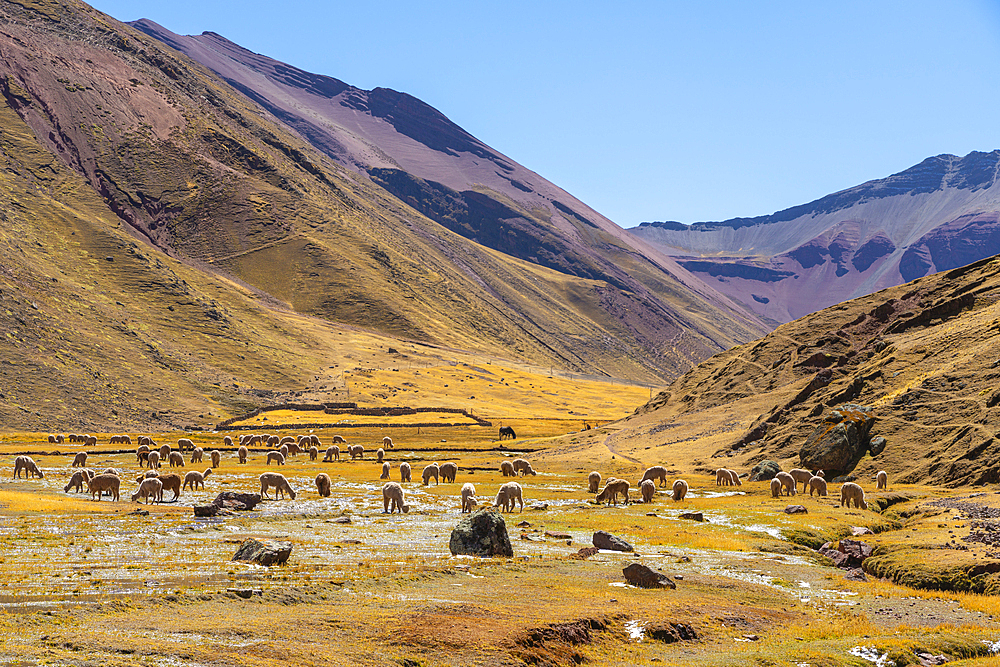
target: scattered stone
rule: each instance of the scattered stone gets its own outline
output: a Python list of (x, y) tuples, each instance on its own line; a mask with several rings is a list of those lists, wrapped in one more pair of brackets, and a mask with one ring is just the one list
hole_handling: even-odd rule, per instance
[(513, 557), (513, 551), (504, 520), (501, 514), (493, 508), (484, 508), (460, 520), (451, 534), (449, 545), (452, 555), (495, 556)]
[(680, 514), (678, 518), (700, 522), (708, 522), (704, 517), (702, 512), (692, 512), (688, 513), (684, 513)]
[(237, 561), (254, 562), (264, 566), (278, 565), (287, 562), (292, 550), (292, 544), (288, 542), (280, 542), (269, 540), (258, 540), (251, 537), (242, 542), (232, 560)]
[(248, 599), (255, 595), (262, 596), (262, 589), (250, 589), (228, 588), (226, 592), (232, 593), (244, 599)]
[(951, 661), (951, 657), (944, 654), (936, 655), (923, 651), (915, 651), (915, 657), (917, 657), (922, 667), (930, 667), (944, 664)]
[(333, 523), (342, 524), (350, 524), (353, 522), (349, 516), (343, 516), (337, 518), (333, 520)]
[(340, 543), (347, 544), (358, 545), (362, 544), (362, 541), (357, 539), (345, 539), (340, 541), (342, 542)]
[(675, 575), (672, 577), (676, 580), (680, 581), (684, 579), (683, 575)]
[(579, 549), (577, 553), (571, 555), (570, 558), (584, 560), (598, 553), (599, 549), (595, 547), (585, 547), (580, 549)]
[(520, 539), (526, 541), (539, 542), (543, 542), (544, 540), (540, 538), (536, 538), (522, 532), (520, 535)]
[(572, 537), (571, 535), (565, 532), (557, 531), (545, 531), (545, 536), (557, 539), (571, 539)]
[(526, 528), (531, 527), (531, 525), (528, 521), (524, 520), (523, 520), (517, 524), (516, 523), (516, 527), (522, 528)]
[(645, 516), (655, 517), (659, 516), (655, 513), (657, 512), (649, 512), (645, 514), (647, 515)]
[(742, 638), (748, 641), (759, 641), (759, 636), (754, 634), (744, 634)]
[(623, 568), (623, 573), (626, 580), (631, 585), (643, 588), (667, 588), (676, 589), (676, 584), (667, 576), (639, 563), (633, 563)]
[(231, 511), (215, 504), (212, 504), (204, 506), (193, 506), (194, 517), (208, 517), (225, 516), (232, 515)]
[(874, 457), (880, 455), (885, 449), (887, 442), (885, 438), (881, 436), (876, 436), (871, 439), (869, 446), (869, 453)]
[(837, 547), (833, 549), (833, 543), (826, 543), (820, 547), (819, 553), (830, 558), (838, 568), (851, 569), (860, 568), (864, 560), (872, 555), (873, 547), (861, 541), (846, 539), (842, 539), (837, 543)]
[(790, 505), (785, 508), (784, 511), (787, 514), (803, 514), (808, 513), (807, 507), (800, 505)]
[(851, 528), (852, 536), (858, 536), (870, 534), (873, 534), (869, 528), (861, 526), (856, 526)]
[(861, 568), (852, 568), (844, 575), (844, 579), (851, 581), (864, 582), (868, 581), (866, 576), (864, 572)]
[(539, 511), (543, 511), (548, 509), (548, 503), (539, 503), (534, 505), (533, 505), (528, 509)]
[(133, 511), (128, 513), (128, 515), (132, 515), (147, 516), (149, 515), (149, 510), (137, 509)]
[(599, 549), (626, 552), (634, 552), (634, 547), (624, 540), (605, 531), (596, 531), (593, 536), (592, 541), (595, 547)]
[(647, 625), (645, 629), (645, 635), (647, 638), (665, 643), (673, 643), (679, 641), (697, 640), (698, 636), (690, 625), (682, 623), (663, 623)]

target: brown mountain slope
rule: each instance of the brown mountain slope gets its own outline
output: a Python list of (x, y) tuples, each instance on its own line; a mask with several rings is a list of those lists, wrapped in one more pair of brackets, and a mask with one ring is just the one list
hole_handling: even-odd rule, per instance
[(864, 456), (852, 472), (867, 484), (877, 470), (886, 469), (893, 481), (968, 484), (1000, 481), (1000, 418), (995, 409), (1000, 399), (1000, 258), (994, 258), (935, 275), (835, 306), (783, 325), (764, 338), (720, 354), (696, 366), (621, 424), (621, 429), (606, 442), (614, 453), (643, 463), (666, 462), (680, 470), (710, 471), (722, 466), (746, 473), (763, 458), (777, 460), (785, 470), (799, 465), (799, 448), (832, 409), (849, 402), (871, 408), (877, 420), (871, 435), (884, 436), (889, 444), (878, 457)]
[[(237, 285), (267, 304), (408, 339), (522, 359), (566, 369), (646, 379), (676, 376), (696, 361), (758, 333), (761, 326), (681, 270), (693, 289), (613, 240), (603, 239), (620, 259), (621, 273), (650, 273), (649, 286), (569, 274), (513, 258), (452, 233), (358, 175), (335, 164), (212, 73), (152, 39), (78, 2), (39, 1), (0, 4), (0, 91), (5, 99), (4, 133), (25, 137), (21, 145), (7, 148), (6, 159), (15, 165), (30, 162), (19, 151), (54, 154), (60, 159), (48, 168), (74, 187), (55, 192), (35, 173), (8, 174), (13, 198), (41, 195), (88, 218), (95, 234), (131, 235), (152, 259), (161, 251), (184, 263), (193, 283)], [(60, 253), (62, 225), (44, 225), (39, 215), (24, 217), (41, 243)], [(144, 282), (100, 271), (94, 275), (99, 289), (118, 292), (134, 289), (144, 298)], [(31, 277), (36, 271), (13, 254), (13, 269)], [(49, 260), (63, 267), (79, 258), (57, 254)], [(143, 304), (144, 312), (163, 307), (154, 301)], [(74, 182), (60, 165), (79, 176)]]
[[(451, 231), (501, 252), (571, 275), (599, 280), (648, 299), (674, 301), (680, 294), (669, 285), (679, 278), (696, 290), (696, 283), (672, 260), (634, 237), (551, 182), (476, 139), (431, 106), (407, 94), (384, 88), (365, 91), (328, 76), (311, 73), (250, 51), (211, 31), (195, 36), (180, 36), (147, 19), (129, 24), (207, 66), (339, 164), (367, 178)], [(702, 296), (712, 302), (719, 297), (703, 290)]]

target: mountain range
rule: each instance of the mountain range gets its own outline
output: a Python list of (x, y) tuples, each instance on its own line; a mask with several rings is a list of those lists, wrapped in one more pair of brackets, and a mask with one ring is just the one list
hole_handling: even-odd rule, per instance
[(816, 310), (934, 273), (949, 270), (1000, 253), (1000, 149), (988, 153), (974, 152), (965, 156), (939, 155), (884, 179), (874, 180), (771, 215), (686, 225), (674, 222), (645, 223), (629, 231), (672, 255), (682, 266), (762, 316), (776, 322), (787, 322)]
[[(666, 381), (720, 350), (756, 338), (768, 329), (760, 318), (708, 286), (670, 258), (606, 220), (569, 194), (476, 140), (431, 107), (405, 94), (383, 89), (365, 91), (255, 55), (212, 34), (180, 39), (145, 21), (133, 28), (74, 0), (33, 0), (0, 4), (0, 156), (3, 160), (0, 243), (0, 369), (6, 382), (0, 413), (8, 427), (25, 429), (175, 426), (208, 421), (320, 382), (362, 355), (340, 344), (355, 332), (370, 332), (368, 356), (396, 341), (482, 353), (559, 369), (654, 382)], [(216, 60), (204, 65), (177, 49), (199, 45)]]

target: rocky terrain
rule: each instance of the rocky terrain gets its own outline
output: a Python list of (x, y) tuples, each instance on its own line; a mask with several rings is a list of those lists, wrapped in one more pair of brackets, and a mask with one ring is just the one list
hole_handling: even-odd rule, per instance
[(775, 460), (786, 470), (793, 467), (828, 468), (831, 474), (853, 476), (869, 484), (879, 468), (900, 482), (971, 485), (1000, 482), (1000, 420), (994, 407), (1000, 402), (1000, 354), (997, 350), (1000, 322), (1000, 259), (992, 258), (834, 306), (782, 326), (764, 338), (717, 355), (685, 374), (624, 422), (612, 442), (614, 453), (645, 462), (668, 460), (679, 470), (712, 470), (721, 466), (747, 473), (763, 459)]
[[(426, 203), (382, 187), (400, 174), (364, 171), (331, 158), (306, 141), (299, 132), (217, 75), (161, 42), (73, 0), (40, 0), (0, 5), (0, 156), (3, 160), (0, 241), (0, 365), (6, 382), (0, 415), (11, 427), (44, 428), (61, 423), (154, 423), (166, 413), (172, 426), (217, 421), (276, 394), (338, 386), (343, 369), (396, 366), (401, 359), (387, 350), (464, 350), (580, 373), (655, 381), (674, 377), (705, 357), (763, 333), (764, 324), (655, 251), (646, 251), (610, 222), (591, 218), (582, 205), (550, 185), (561, 206), (467, 193), (452, 202), (458, 227), (474, 221), (478, 232), (463, 236), (429, 217)], [(416, 101), (382, 90), (368, 102), (393, 98), (395, 126), (441, 149), (482, 160), (487, 149)], [(490, 244), (487, 237), (520, 238), (519, 224), (536, 230), (514, 245)], [(425, 122), (444, 131), (443, 145), (410, 125)], [(502, 212), (503, 223), (474, 211), (498, 211), (501, 203), (525, 218)]]
[(786, 322), (831, 305), (938, 272), (960, 267), (1000, 252), (1000, 187), (997, 180), (1000, 150), (988, 153), (974, 152), (962, 157), (941, 154), (885, 179), (875, 180), (772, 215), (684, 225), (671, 222), (645, 223), (629, 231), (673, 255), (686, 268), (765, 317), (778, 322)]

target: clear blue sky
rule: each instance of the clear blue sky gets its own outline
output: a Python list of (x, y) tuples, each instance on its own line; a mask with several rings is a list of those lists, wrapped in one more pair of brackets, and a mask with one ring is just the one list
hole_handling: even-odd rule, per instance
[(489, 145), (559, 185), (625, 228), (650, 220), (700, 221), (766, 214), (905, 169), (931, 155), (1000, 149), (1000, 0), (791, 2), (551, 1), (508, 0), (501, 2), (382, 0), (378, 2), (211, 0), (195, 3), (154, 0), (94, 0), (93, 6), (121, 20), (148, 18), (179, 34), (219, 33), (246, 48), (362, 88), (389, 87), (419, 97)]

